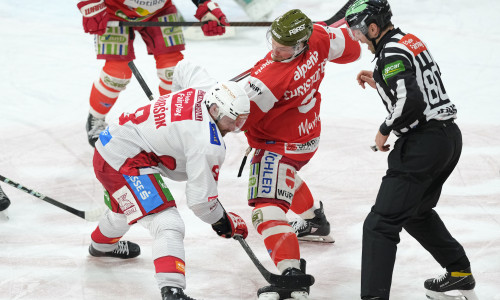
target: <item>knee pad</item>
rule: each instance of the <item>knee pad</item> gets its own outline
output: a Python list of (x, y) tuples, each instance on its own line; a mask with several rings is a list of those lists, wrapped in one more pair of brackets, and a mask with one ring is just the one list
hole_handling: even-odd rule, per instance
[(284, 225), (286, 224), (288, 227), (288, 221), (285, 213), (283, 209), (276, 205), (270, 204), (260, 204), (255, 207), (252, 212), (252, 223), (255, 229), (261, 234), (267, 229), (277, 226)]
[(167, 230), (171, 231), (175, 231), (181, 234), (183, 239), (185, 235), (185, 225), (176, 207), (171, 207), (159, 213), (149, 215), (137, 221), (142, 225), (149, 230), (153, 238), (157, 236), (163, 231)]
[(155, 56), (157, 72), (157, 74), (160, 80), (160, 84), (159, 89), (160, 95), (169, 94), (172, 90), (172, 84), (174, 73), (175, 67), (179, 61), (183, 60), (183, 54), (180, 52), (173, 52), (175, 53), (170, 53), (158, 55)]
[(124, 90), (130, 81), (132, 76), (132, 72), (128, 65), (128, 61), (106, 61), (101, 73), (100, 79), (105, 87), (111, 90), (120, 92), (120, 91)]
[(90, 97), (91, 112), (95, 115), (103, 115), (107, 114), (116, 101), (121, 91), (124, 90), (130, 81), (132, 73), (126, 62), (128, 61), (106, 61), (105, 65), (102, 70), (99, 79), (94, 82)]

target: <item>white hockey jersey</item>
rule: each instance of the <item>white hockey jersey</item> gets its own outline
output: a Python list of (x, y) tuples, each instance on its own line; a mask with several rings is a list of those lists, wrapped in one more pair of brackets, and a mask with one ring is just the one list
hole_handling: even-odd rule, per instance
[(145, 106), (138, 108), (135, 112), (122, 114), (116, 122), (111, 122), (106, 130), (102, 132), (96, 144), (96, 149), (111, 167), (125, 175), (138, 175), (159, 173), (163, 176), (176, 181), (186, 181), (186, 197), (188, 205), (198, 217), (211, 225), (222, 217), (223, 209), (217, 200), (218, 196), (217, 185), (219, 170), (225, 158), (225, 145), (220, 132), (203, 103), (204, 91), (192, 89), (186, 89), (175, 93), (165, 95)]

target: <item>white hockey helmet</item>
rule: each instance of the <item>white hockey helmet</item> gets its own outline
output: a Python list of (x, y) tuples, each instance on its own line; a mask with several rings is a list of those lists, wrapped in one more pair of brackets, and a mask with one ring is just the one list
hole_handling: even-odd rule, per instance
[(208, 109), (213, 104), (218, 105), (219, 113), (215, 121), (220, 120), (223, 116), (227, 116), (233, 120), (237, 119), (239, 115), (248, 114), (250, 113), (250, 101), (246, 93), (243, 88), (239, 86), (236, 82), (230, 81), (219, 83), (210, 89), (207, 93), (204, 100)]

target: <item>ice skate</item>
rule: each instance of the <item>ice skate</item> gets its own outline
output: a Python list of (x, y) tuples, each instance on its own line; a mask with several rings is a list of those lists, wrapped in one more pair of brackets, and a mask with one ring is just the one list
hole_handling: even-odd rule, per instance
[[(282, 300), (286, 299), (303, 300), (309, 300), (309, 287), (297, 287), (293, 289), (288, 288), (284, 288), (273, 285), (271, 285), (260, 288), (257, 293), (259, 300)], [(282, 275), (286, 276), (303, 275), (306, 273), (298, 269), (294, 268), (289, 268), (284, 271)]]
[(161, 289), (162, 300), (196, 300), (184, 294), (183, 290), (181, 288), (164, 286)]
[(8, 215), (8, 211), (7, 209), (10, 205), (11, 204), (10, 200), (7, 196), (3, 191), (1, 187), (0, 188), (0, 221), (6, 221), (9, 219)]
[[(89, 252), (91, 256), (98, 257), (112, 257), (124, 259), (134, 258), (140, 255), (140, 249), (139, 245), (128, 241), (119, 241), (118, 246), (115, 250), (107, 252), (103, 252), (96, 250), (91, 244), (89, 247)], [(178, 299), (183, 299), (182, 297)]]
[(476, 300), (478, 299), (474, 291), (475, 281), (470, 268), (456, 272), (447, 272), (439, 277), (426, 280), (424, 284), (426, 291), (426, 295), (428, 299), (437, 300)]
[(99, 134), (105, 129), (107, 125), (105, 121), (105, 118), (99, 118), (94, 116), (90, 113), (89, 113), (86, 125), (86, 129), (88, 137), (89, 144), (93, 147), (95, 147), (95, 144), (99, 137)]
[(315, 217), (311, 219), (305, 219), (307, 220), (300, 219), (290, 222), (290, 224), (293, 228), (299, 240), (308, 241), (328, 243), (333, 243), (336, 241), (330, 235), (330, 223), (328, 222), (324, 213), (323, 206), (322, 202), (320, 200), (320, 208), (314, 211)]

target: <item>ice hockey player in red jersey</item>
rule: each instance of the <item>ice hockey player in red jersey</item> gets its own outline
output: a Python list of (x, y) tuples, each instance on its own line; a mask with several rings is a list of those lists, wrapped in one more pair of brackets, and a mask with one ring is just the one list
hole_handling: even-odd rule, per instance
[[(310, 19), (298, 9), (294, 9), (277, 18), (268, 31), (268, 38), (273, 49), (253, 67), (245, 89), (251, 101), (251, 112), (244, 128), (250, 146), (256, 150), (251, 163), (248, 194), (249, 204), (254, 207), (252, 214), (253, 225), (263, 237), (265, 245), (274, 263), (283, 275), (301, 274), (300, 265), (300, 250), (297, 236), (323, 239), (331, 242), (330, 225), (325, 216), (322, 203), (316, 204), (310, 191), (306, 184), (297, 173), (313, 156), (319, 146), (321, 126), (320, 112), (321, 96), (318, 90), (321, 82), (324, 78), (325, 66), (328, 62), (343, 64), (355, 61), (361, 56), (360, 44), (352, 39), (348, 29), (328, 27), (312, 23)], [(288, 290), (273, 286), (267, 286), (258, 291), (260, 298), (275, 296), (282, 300), (301, 293), (301, 298), (308, 294), (308, 288), (298, 286), (296, 290)], [(289, 209), (303, 218), (302, 222), (289, 224), (286, 215)]]
[(202, 220), (211, 225), (218, 235), (227, 238), (240, 235), (246, 238), (248, 231), (244, 220), (236, 214), (225, 210), (219, 201), (217, 187), (220, 169), (225, 158), (225, 146), (223, 137), (226, 133), (239, 130), (247, 119), (250, 107), (249, 100), (243, 88), (232, 82), (218, 84), (206, 92), (191, 88), (159, 97), (158, 99), (129, 113), (124, 113), (116, 120), (111, 120), (109, 125), (100, 135), (96, 143), (93, 163), (96, 176), (105, 189), (105, 199), (110, 210), (103, 216), (91, 236), (90, 254), (95, 257), (105, 256), (126, 259), (140, 255), (140, 245), (121, 239), (133, 224), (138, 223), (149, 230), (154, 240), (152, 247), (156, 278), (163, 300), (192, 300), (182, 291), (186, 288), (184, 247), (183, 242), (185, 227), (172, 196), (162, 176), (175, 181), (186, 181), (186, 200), (189, 208)]
[[(160, 80), (159, 93), (163, 95), (171, 92), (172, 77), (175, 66), (183, 57), (182, 51), (186, 47), (181, 27), (108, 27), (107, 24), (109, 20), (142, 22), (149, 21), (179, 21), (176, 8), (171, 0), (146, 1), (130, 0), (84, 0), (77, 4), (83, 16), (83, 27), (85, 32), (95, 35), (95, 46), (98, 59), (104, 59), (105, 63), (99, 77), (93, 84), (90, 96), (90, 109), (86, 126), (89, 143), (93, 146), (102, 130), (106, 127), (105, 116), (117, 100), (120, 92), (124, 90), (130, 81), (132, 73), (127, 63), (135, 59), (135, 55), (133, 43), (136, 34), (140, 34), (147, 47), (148, 54), (154, 56), (156, 62), (157, 74)], [(203, 33), (208, 36), (225, 34), (225, 26), (229, 24), (224, 14), (215, 2), (208, 0), (191, 0), (197, 7), (195, 17), (205, 23), (202, 27)]]

